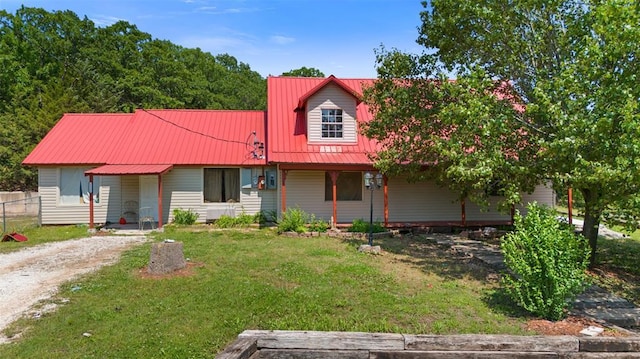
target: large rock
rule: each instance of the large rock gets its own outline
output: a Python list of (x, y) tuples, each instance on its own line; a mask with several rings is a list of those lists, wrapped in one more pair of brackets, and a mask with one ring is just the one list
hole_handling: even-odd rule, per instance
[(148, 270), (149, 274), (166, 274), (186, 267), (186, 261), (183, 252), (183, 242), (163, 242), (161, 243), (154, 243), (151, 248), (150, 259)]

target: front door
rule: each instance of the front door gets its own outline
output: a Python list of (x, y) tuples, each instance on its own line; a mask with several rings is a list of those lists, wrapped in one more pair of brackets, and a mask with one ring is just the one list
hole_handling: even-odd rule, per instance
[(139, 184), (140, 204), (140, 208), (149, 209), (145, 211), (147, 215), (153, 216), (155, 222), (158, 222), (158, 176), (140, 176)]

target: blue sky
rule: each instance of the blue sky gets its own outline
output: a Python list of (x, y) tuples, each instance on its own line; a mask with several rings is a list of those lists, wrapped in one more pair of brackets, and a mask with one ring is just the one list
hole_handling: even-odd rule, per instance
[(0, 8), (13, 13), (22, 5), (30, 7), (41, 7), (47, 10), (70, 10), (82, 17), (86, 16), (99, 26), (106, 26), (122, 19), (136, 25), (140, 30), (149, 33), (155, 38), (167, 40), (182, 46), (201, 49), (214, 54), (228, 53), (248, 65), (263, 76), (274, 75), (304, 66), (317, 68), (327, 75), (348, 78), (367, 78), (376, 76), (374, 50), (382, 44), (388, 49), (393, 48), (416, 53), (422, 50), (415, 42), (420, 24), (419, 14), (423, 8), (419, 0), (61, 0), (0, 0)]

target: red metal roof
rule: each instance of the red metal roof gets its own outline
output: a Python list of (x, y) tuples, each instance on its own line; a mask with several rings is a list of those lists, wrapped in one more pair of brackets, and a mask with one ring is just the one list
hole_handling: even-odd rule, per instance
[(105, 165), (85, 172), (86, 175), (139, 175), (162, 174), (170, 170), (174, 165)]
[(265, 142), (265, 123), (266, 115), (264, 111), (173, 110), (138, 110), (132, 114), (66, 114), (22, 163), (28, 165), (73, 165), (84, 164), (97, 165), (108, 164), (131, 165), (264, 165), (266, 160), (253, 157), (254, 130), (260, 142)]
[(48, 165), (69, 164), (90, 165), (107, 163), (113, 148), (119, 140), (127, 121), (131, 118), (132, 114), (65, 114), (25, 159), (22, 164), (29, 165)]
[(268, 77), (267, 81), (268, 91), (268, 115), (267, 119), (268, 127), (268, 158), (269, 162), (286, 163), (335, 164), (373, 164), (367, 155), (376, 152), (379, 148), (377, 143), (358, 133), (356, 144), (307, 144), (306, 123), (302, 123), (300, 118), (295, 110), (299, 107), (300, 101), (305, 101), (311, 96), (329, 83), (335, 83), (348, 93), (356, 98), (356, 117), (359, 123), (368, 122), (372, 117), (367, 105), (359, 101), (364, 86), (373, 84), (374, 79), (339, 79), (331, 76), (328, 78)]

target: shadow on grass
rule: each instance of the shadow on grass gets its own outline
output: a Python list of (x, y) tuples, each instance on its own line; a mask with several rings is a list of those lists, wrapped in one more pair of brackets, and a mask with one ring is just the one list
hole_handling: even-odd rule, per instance
[[(476, 259), (459, 253), (446, 244), (438, 244), (438, 238), (446, 239), (447, 234), (407, 234), (393, 237), (374, 238), (374, 245), (380, 245), (384, 251), (398, 255), (397, 261), (414, 266), (429, 274), (434, 274), (449, 280), (468, 278), (484, 281), (494, 272)], [(367, 239), (353, 238), (347, 238), (343, 240), (356, 247), (367, 243)]]
[(600, 237), (598, 241), (597, 266), (590, 271), (595, 275), (594, 279), (596, 284), (622, 296), (640, 306), (640, 266), (638, 266), (638, 258), (640, 258), (640, 240), (632, 238), (624, 238), (616, 239)]

